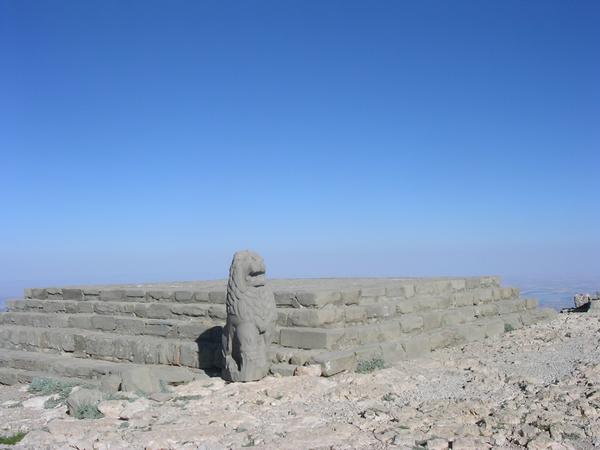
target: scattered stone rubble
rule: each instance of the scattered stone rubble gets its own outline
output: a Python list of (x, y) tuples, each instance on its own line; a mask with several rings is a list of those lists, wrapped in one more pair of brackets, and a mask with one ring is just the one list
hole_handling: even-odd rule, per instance
[(328, 378), (315, 376), (320, 372), (307, 366), (292, 377), (268, 376), (260, 381), (245, 383), (228, 383), (219, 377), (211, 377), (199, 371), (195, 380), (184, 384), (166, 386), (163, 393), (121, 392), (106, 394), (96, 407), (104, 417), (79, 420), (68, 414), (65, 403), (47, 408), (49, 396), (36, 396), (20, 385), (0, 387), (0, 435), (8, 436), (22, 430), (28, 433), (15, 449), (73, 448), (86, 449), (223, 449), (249, 447), (268, 449), (478, 449), (588, 449), (600, 447), (600, 317), (588, 314), (561, 314), (551, 321), (537, 324), (497, 336), (451, 348), (435, 350), (421, 358), (399, 362), (391, 367), (365, 374), (344, 371)]

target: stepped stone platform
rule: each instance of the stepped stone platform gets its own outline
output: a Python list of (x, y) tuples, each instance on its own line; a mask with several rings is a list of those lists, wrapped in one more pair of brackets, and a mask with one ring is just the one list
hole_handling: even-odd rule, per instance
[[(499, 277), (486, 276), (465, 278), (362, 278), (269, 280), (268, 284), (274, 292), (278, 312), (276, 336), (270, 350), (271, 372), (283, 375), (293, 375), (297, 367), (308, 364), (319, 364), (324, 376), (355, 368), (358, 362), (379, 358), (388, 363), (421, 356), (435, 349), (500, 335), (508, 331), (553, 317), (554, 310), (538, 308), (536, 299), (521, 299), (517, 288), (501, 287)], [(183, 366), (195, 369), (215, 369), (221, 366), (221, 332), (226, 319), (226, 280), (213, 281), (126, 285), (59, 287), (25, 289), (24, 298), (7, 301), (7, 311), (0, 314), (0, 384), (27, 381), (38, 375), (96, 380), (105, 375), (116, 374), (133, 365)]]

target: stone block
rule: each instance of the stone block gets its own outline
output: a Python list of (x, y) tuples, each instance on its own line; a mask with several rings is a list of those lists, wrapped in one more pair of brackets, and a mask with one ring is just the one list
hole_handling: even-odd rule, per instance
[(335, 323), (341, 321), (343, 311), (332, 305), (329, 305), (321, 309), (305, 308), (295, 309), (291, 309), (288, 314), (287, 321), (291, 326), (308, 327), (317, 327)]
[(165, 290), (151, 290), (146, 292), (146, 299), (150, 301), (172, 301), (174, 298), (174, 293), (173, 291)]
[(524, 301), (520, 299), (513, 300), (504, 300), (496, 303), (498, 309), (498, 313), (501, 315), (525, 310), (526, 305)]
[(441, 327), (442, 321), (443, 313), (439, 311), (431, 311), (427, 312), (419, 313), (423, 319), (423, 329), (426, 331)]
[(210, 291), (209, 294), (209, 302), (213, 303), (224, 304), (226, 303), (226, 291), (218, 290), (220, 291)]
[(90, 302), (78, 302), (77, 307), (77, 312), (80, 313), (93, 313), (94, 311), (94, 303)]
[(144, 301), (142, 300), (146, 298), (146, 293), (144, 290), (140, 289), (127, 289), (125, 292), (125, 298), (129, 301)]
[(117, 314), (119, 311), (119, 304), (112, 302), (96, 302), (92, 303), (87, 303), (93, 305), (93, 310), (96, 314), (107, 315)]
[(402, 300), (396, 304), (396, 309), (397, 313), (402, 314), (407, 314), (415, 312), (420, 310), (419, 306), (420, 300), (416, 298), (412, 298), (410, 299)]
[(390, 297), (407, 298), (413, 297), (415, 294), (415, 286), (412, 284), (403, 285), (388, 287), (386, 289), (386, 296)]
[(471, 323), (469, 324), (461, 325), (454, 328), (456, 337), (458, 342), (462, 343), (483, 340), (486, 336), (485, 328), (476, 324)]
[(493, 316), (498, 315), (499, 311), (497, 304), (498, 303), (487, 303), (485, 304), (480, 304), (474, 307), (475, 312), (475, 316), (478, 317)]
[(93, 328), (92, 323), (92, 317), (88, 315), (77, 315), (69, 316), (68, 325), (71, 328), (86, 329), (88, 330)]
[(144, 321), (139, 319), (126, 317), (115, 317), (115, 330), (117, 333), (133, 335), (139, 335), (144, 334), (145, 325)]
[(397, 341), (392, 341), (390, 342), (383, 342), (379, 345), (381, 349), (381, 354), (386, 364), (390, 364), (400, 360), (406, 359), (406, 353), (403, 346), (401, 342)]
[(454, 294), (453, 298), (454, 302), (453, 302), (456, 307), (468, 306), (476, 304), (475, 298), (473, 292), (465, 291), (467, 292), (462, 292)]
[(452, 326), (461, 324), (475, 320), (474, 319), (474, 314), (473, 307), (461, 307), (463, 308), (450, 309), (443, 312), (442, 325), (445, 326)]
[(341, 292), (341, 299), (343, 304), (348, 305), (358, 305), (360, 296), (360, 292), (359, 288), (354, 290), (345, 290)]
[[(146, 306), (145, 311), (145, 317), (153, 319), (166, 319), (172, 317), (171, 306), (172, 305), (160, 303), (151, 303)], [(138, 316), (138, 303), (135, 310)]]
[(98, 329), (104, 331), (113, 331), (116, 327), (115, 317), (110, 316), (102, 315), (92, 316), (91, 322), (94, 329)]
[(31, 297), (34, 299), (38, 299), (43, 300), (48, 298), (48, 294), (46, 290), (47, 289), (37, 288), (32, 288), (31, 291)]
[(213, 319), (220, 319), (225, 320), (227, 316), (227, 313), (224, 305), (213, 305), (208, 308), (208, 316)]
[(65, 300), (83, 300), (83, 292), (81, 289), (71, 288), (64, 288), (62, 291), (64, 301)]
[(295, 293), (290, 291), (275, 291), (274, 294), (275, 302), (277, 306), (294, 306), (296, 302), (295, 297)]
[(312, 364), (312, 365), (303, 366), (299, 366), (295, 368), (294, 376), (307, 376), (320, 377), (322, 374), (322, 369), (320, 365), (316, 364)]
[(114, 289), (111, 289), (107, 290), (101, 290), (100, 293), (100, 300), (105, 301), (120, 301), (125, 299), (125, 292), (124, 290)]
[(372, 287), (361, 288), (360, 291), (360, 296), (363, 297), (375, 297), (384, 296), (386, 295), (386, 291), (385, 287), (377, 286)]
[(337, 303), (341, 303), (341, 293), (337, 291), (304, 292), (296, 292), (296, 299), (300, 305), (305, 307), (322, 308), (328, 304)]
[(322, 376), (332, 376), (345, 370), (352, 371), (356, 369), (356, 357), (354, 352), (350, 351), (341, 351), (339, 352), (329, 352), (320, 354), (314, 357), (315, 362), (321, 366)]
[(177, 332), (180, 338), (191, 339), (195, 341), (201, 340), (206, 341), (220, 342), (221, 334), (223, 327), (204, 323), (191, 322), (187, 324), (181, 324), (177, 326)]
[(384, 318), (389, 317), (395, 315), (396, 309), (396, 305), (392, 303), (386, 302), (378, 303), (365, 306), (368, 318)]
[(367, 320), (367, 311), (366, 307), (360, 306), (349, 306), (344, 309), (345, 321), (348, 323), (363, 322)]
[(494, 300), (494, 296), (493, 291), (491, 288), (479, 288), (475, 293), (476, 304), (484, 303), (488, 303), (493, 301)]
[(53, 288), (46, 288), (46, 291), (49, 299), (62, 299), (62, 290), (61, 288), (57, 288), (51, 287)]
[(432, 350), (442, 348), (446, 348), (456, 344), (457, 340), (454, 327), (444, 328), (429, 333), (429, 342)]
[(290, 364), (284, 363), (280, 363), (276, 364), (272, 364), (270, 367), (270, 371), (273, 375), (286, 376), (293, 376), (298, 366)]
[(29, 299), (33, 298), (32, 289), (30, 288), (25, 288), (24, 291), (24, 297), (25, 299)]
[(191, 291), (176, 291), (174, 294), (175, 300), (179, 302), (191, 302), (194, 297), (194, 293)]
[(165, 337), (173, 337), (176, 335), (176, 331), (171, 323), (163, 321), (155, 320), (150, 320), (145, 323), (144, 333), (145, 335)]
[(344, 330), (334, 329), (304, 328), (281, 328), (280, 333), (280, 343), (282, 346), (306, 349), (333, 349), (338, 341), (342, 336)]
[(196, 302), (207, 303), (209, 302), (209, 292), (207, 291), (195, 291), (194, 295), (195, 299)]
[(203, 317), (207, 316), (207, 311), (206, 305), (202, 305), (190, 303), (188, 304), (177, 304), (171, 305), (170, 310), (174, 315), (186, 316), (193, 317)]
[(422, 335), (417, 335), (400, 339), (399, 341), (401, 344), (407, 358), (413, 358), (423, 356), (431, 351), (431, 345), (429, 339), (427, 335), (421, 334)]
[(424, 325), (423, 317), (419, 315), (415, 314), (406, 314), (399, 317), (398, 321), (402, 332), (407, 333), (416, 332), (414, 331), (422, 330)]
[(488, 320), (482, 325), (484, 328), (486, 337), (490, 338), (501, 335), (505, 332), (505, 323), (503, 319), (499, 318), (497, 319), (492, 319)]

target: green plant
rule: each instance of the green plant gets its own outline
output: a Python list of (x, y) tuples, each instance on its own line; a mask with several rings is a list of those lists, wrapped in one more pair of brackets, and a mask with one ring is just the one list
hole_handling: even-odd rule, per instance
[(0, 436), (0, 444), (5, 445), (14, 445), (21, 441), (25, 436), (28, 433), (24, 432), (18, 432), (14, 434), (9, 436)]
[(509, 323), (505, 323), (504, 326), (504, 331), (506, 332), (510, 332), (515, 330), (514, 326), (513, 325)]
[(374, 372), (373, 371), (382, 369), (385, 367), (385, 363), (383, 359), (378, 357), (376, 357), (369, 360), (365, 360), (359, 361), (357, 365), (356, 372), (363, 374)]
[(86, 404), (77, 408), (74, 415), (77, 419), (98, 419), (104, 417), (104, 416), (98, 409), (95, 405)]
[(388, 402), (393, 401), (395, 396), (393, 393), (385, 393), (387, 394), (383, 395), (382, 400)]
[(28, 392), (41, 395), (47, 395), (58, 394), (63, 397), (67, 397), (71, 391), (77, 384), (75, 383), (62, 381), (50, 378), (34, 378), (28, 388)]

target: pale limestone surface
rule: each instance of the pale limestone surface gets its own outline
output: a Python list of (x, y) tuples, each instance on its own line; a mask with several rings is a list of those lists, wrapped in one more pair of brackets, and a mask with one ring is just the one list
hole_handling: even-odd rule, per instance
[(223, 366), (222, 373), (223, 378), (229, 381), (255, 381), (265, 377), (269, 371), (271, 364), (268, 352), (272, 343), (277, 315), (274, 296), (271, 290), (265, 286), (266, 281), (265, 276), (266, 271), (264, 261), (258, 254), (248, 251), (240, 251), (235, 254), (232, 261), (227, 289), (226, 309), (227, 313), (226, 323), (222, 333)]
[(308, 376), (280, 377), (269, 376), (257, 382), (227, 383), (219, 378), (206, 378), (171, 388), (172, 399), (162, 402), (141, 398), (101, 405), (108, 417), (96, 420), (77, 420), (66, 415), (66, 407), (39, 410), (14, 404), (33, 397), (15, 386), (0, 387), (0, 434), (6, 435), (19, 430), (31, 431), (16, 449), (63, 448), (131, 448), (216, 449), (252, 447), (266, 449), (362, 449), (407, 448), (452, 449), (589, 449), (600, 446), (600, 318), (586, 314), (562, 314), (550, 322), (537, 324), (496, 337), (454, 348), (437, 350), (420, 359), (402, 362), (390, 368), (367, 374), (343, 372), (329, 378)]

